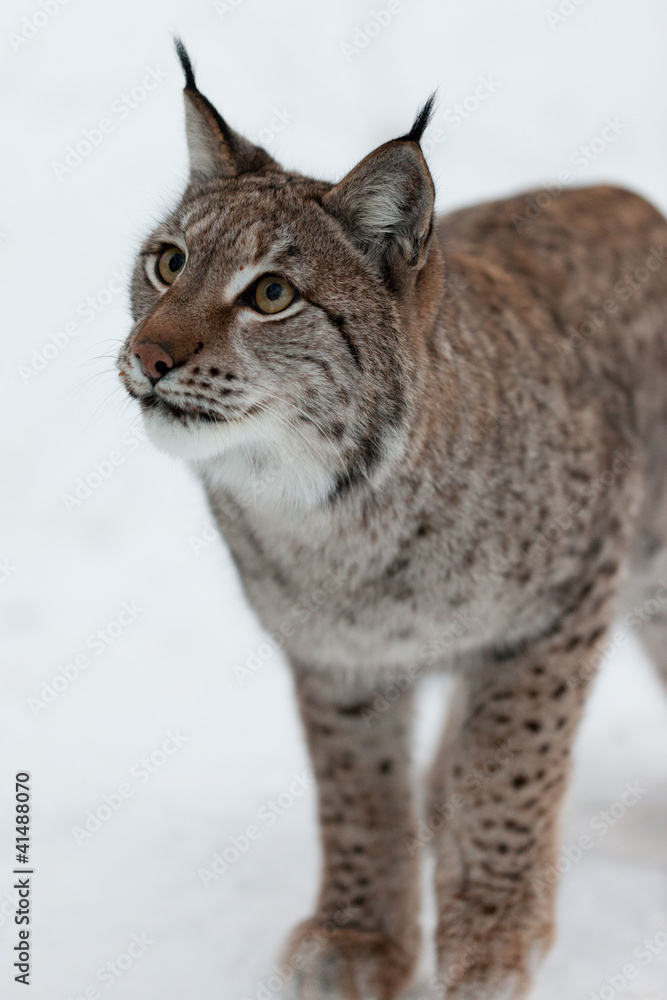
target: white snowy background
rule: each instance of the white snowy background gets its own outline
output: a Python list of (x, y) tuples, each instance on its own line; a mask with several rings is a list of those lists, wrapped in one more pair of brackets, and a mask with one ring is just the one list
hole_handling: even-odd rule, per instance
[[(576, 183), (609, 180), (630, 185), (667, 210), (667, 9), (663, 0), (457, 0), (400, 0), (384, 28), (350, 53), (357, 29), (387, 2), (280, 0), (159, 0), (10, 1), (0, 11), (2, 133), (0, 243), (2, 286), (0, 613), (2, 623), (0, 833), (0, 997), (39, 1000), (271, 1000), (271, 968), (289, 926), (309, 912), (316, 888), (318, 857), (312, 784), (295, 796), (294, 777), (309, 773), (286, 669), (278, 653), (241, 684), (234, 672), (266, 639), (242, 596), (228, 553), (211, 533), (201, 491), (186, 470), (145, 443), (136, 411), (119, 387), (112, 360), (130, 325), (124, 280), (139, 240), (183, 186), (186, 168), (180, 74), (169, 36), (180, 31), (196, 63), (199, 85), (237, 129), (262, 140), (287, 166), (335, 180), (376, 144), (407, 130), (420, 103), (437, 86), (439, 143), (427, 143), (441, 210), (553, 180), (565, 169)], [(592, 696), (577, 748), (575, 774), (562, 834), (565, 847), (588, 833), (593, 843), (561, 878), (557, 942), (534, 987), (534, 1000), (663, 1000), (667, 995), (667, 702), (635, 638), (612, 653)], [(13, 984), (13, 776), (24, 769), (33, 773), (33, 986)], [(200, 873), (253, 823), (262, 836), (206, 889)], [(441, 688), (433, 681), (423, 691), (418, 760), (424, 764), (441, 709)], [(122, 784), (133, 793), (81, 844), (74, 833)], [(97, 145), (66, 173), (56, 167), (105, 118), (112, 123)], [(420, 986), (408, 995), (430, 999), (428, 951)], [(614, 142), (596, 142), (609, 118), (618, 124)], [(634, 806), (618, 806), (628, 782), (639, 791)], [(82, 481), (94, 484), (80, 504), (67, 502)], [(183, 744), (169, 756), (161, 749), (170, 732)], [(473, 97), (482, 77), (487, 81), (485, 100)], [(446, 111), (464, 102), (465, 119)]]

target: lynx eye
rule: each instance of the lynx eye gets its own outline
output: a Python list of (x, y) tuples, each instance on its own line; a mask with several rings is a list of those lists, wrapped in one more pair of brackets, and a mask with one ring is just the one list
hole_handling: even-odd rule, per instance
[(171, 284), (182, 270), (185, 264), (185, 255), (181, 249), (174, 245), (170, 245), (160, 252), (156, 259), (155, 268), (155, 272), (158, 279), (163, 283), (168, 285)]
[(261, 278), (255, 287), (253, 296), (254, 304), (258, 310), (266, 314), (277, 313), (287, 308), (295, 297), (295, 289), (287, 280), (279, 276), (271, 274)]

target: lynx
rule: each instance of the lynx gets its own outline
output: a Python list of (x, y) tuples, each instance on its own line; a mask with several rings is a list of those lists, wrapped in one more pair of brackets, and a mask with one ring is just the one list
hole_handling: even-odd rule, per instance
[[(176, 44), (182, 66), (190, 176), (179, 205), (144, 242), (132, 279), (133, 328), (119, 356), (120, 376), (140, 406), (151, 440), (195, 469), (261, 623), (283, 648), (291, 669), (318, 790), (324, 871), (314, 914), (291, 934), (284, 958), (285, 995), (302, 1000), (391, 1000), (411, 982), (420, 948), (419, 872), (423, 846), (436, 852), (437, 970), (432, 988), (456, 1000), (510, 1000), (523, 996), (552, 936), (559, 817), (575, 734), (608, 630), (621, 611), (651, 598), (667, 570), (667, 268), (667, 222), (642, 197), (612, 186), (530, 193), (434, 218), (434, 183), (419, 145), (433, 106), (429, 99), (408, 133), (375, 149), (337, 184), (282, 169), (266, 152), (235, 133), (198, 89), (188, 55)], [(414, 684), (432, 670), (449, 671), (457, 691), (428, 781), (424, 812), (411, 760)], [(648, 618), (639, 634), (660, 668), (667, 667), (667, 623), (663, 613)]]

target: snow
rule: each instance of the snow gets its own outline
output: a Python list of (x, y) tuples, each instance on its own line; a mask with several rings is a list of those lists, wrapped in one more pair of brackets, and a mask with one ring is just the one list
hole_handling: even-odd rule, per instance
[[(141, 236), (179, 192), (185, 169), (180, 76), (169, 37), (177, 29), (191, 49), (200, 85), (236, 127), (267, 142), (271, 153), (293, 168), (335, 179), (375, 145), (406, 130), (427, 94), (440, 88), (429, 156), (443, 209), (572, 175), (568, 183), (610, 180), (630, 185), (667, 210), (667, 91), (663, 64), (667, 9), (661, 0), (631, 6), (619, 0), (568, 0), (553, 26), (557, 0), (456, 3), (397, 2), (309, 4), (305, 0), (208, 2), (79, 0), (13, 0), (2, 8), (3, 212), (0, 220), (4, 323), (0, 402), (3, 436), (0, 601), (3, 635), (0, 845), (0, 996), (23, 997), (26, 989), (13, 981), (12, 800), (15, 773), (31, 771), (33, 799), (33, 1000), (145, 1000), (253, 1000), (260, 997), (288, 928), (308, 912), (315, 892), (318, 860), (313, 793), (286, 668), (277, 653), (241, 685), (232, 670), (264, 641), (222, 543), (211, 535), (201, 491), (185, 468), (154, 451), (142, 436), (136, 411), (118, 387), (111, 360), (130, 327), (124, 277)], [(667, 875), (664, 835), (667, 818), (667, 704), (639, 646), (632, 641), (604, 666), (581, 733), (562, 841), (571, 848), (587, 831), (594, 841), (560, 880), (558, 940), (534, 987), (535, 999), (663, 1000), (667, 993)], [(419, 760), (433, 743), (442, 685), (433, 680), (423, 689)], [(252, 825), (259, 834), (228, 869), (205, 888), (200, 874)], [(593, 819), (618, 803), (627, 785), (641, 788), (635, 803), (603, 834), (590, 832)], [(78, 844), (73, 833), (107, 798), (117, 807), (99, 830)], [(97, 144), (70, 173), (56, 167), (87, 130)], [(97, 472), (100, 482), (78, 506), (64, 503), (80, 479)], [(34, 702), (66, 667), (55, 700), (35, 714)], [(376, 33), (356, 34), (378, 9), (392, 16)], [(576, 152), (602, 134), (608, 118), (617, 124), (593, 153)], [(466, 120), (446, 110), (467, 99)], [(426, 960), (423, 981), (410, 997), (428, 996)]]

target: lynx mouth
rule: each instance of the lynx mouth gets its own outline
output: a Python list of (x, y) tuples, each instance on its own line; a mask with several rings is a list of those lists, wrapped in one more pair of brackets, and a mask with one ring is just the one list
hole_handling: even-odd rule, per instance
[(221, 456), (239, 446), (246, 446), (256, 440), (257, 434), (256, 421), (245, 419), (255, 413), (261, 414), (260, 406), (249, 406), (243, 413), (230, 417), (196, 406), (190, 407), (172, 403), (153, 392), (140, 399), (145, 429), (149, 438), (158, 449), (174, 457), (191, 461), (204, 461)]
[(140, 404), (144, 410), (152, 410), (178, 421), (185, 426), (189, 426), (199, 421), (206, 423), (217, 423), (224, 424), (230, 422), (223, 417), (209, 410), (197, 407), (181, 407), (153, 393), (140, 399)]

